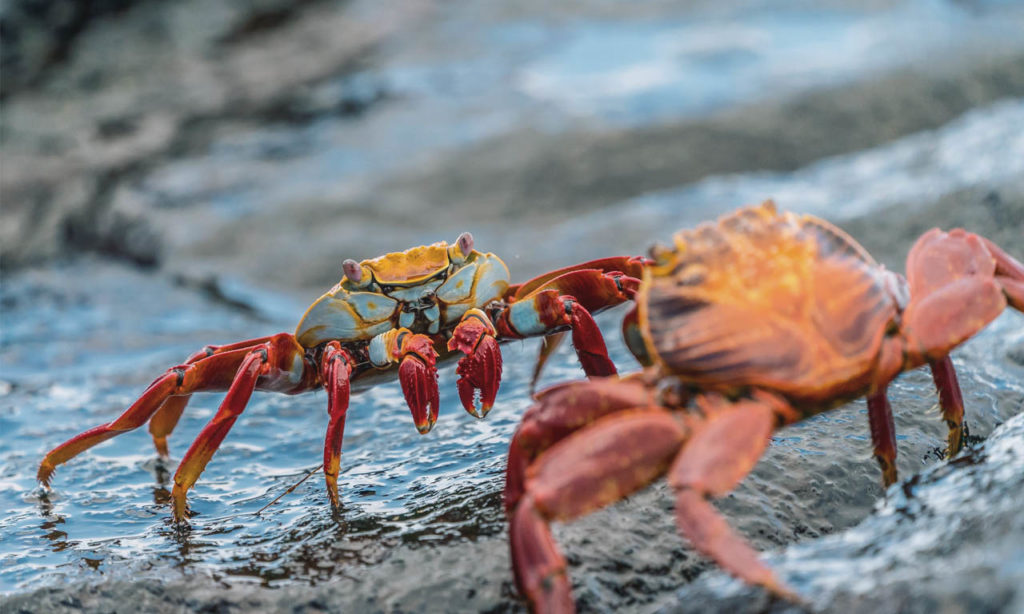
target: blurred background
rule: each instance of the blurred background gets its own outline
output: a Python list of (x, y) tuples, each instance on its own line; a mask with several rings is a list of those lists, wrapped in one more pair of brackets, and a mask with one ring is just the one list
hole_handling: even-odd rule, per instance
[[(342, 463), (343, 511), (331, 516), (319, 475), (259, 518), (254, 512), (315, 465), (326, 422), (323, 393), (291, 398), (257, 394), (193, 492), (194, 528), (181, 533), (168, 524), (167, 476), (143, 431), (113, 439), (61, 468), (51, 494), (36, 488), (34, 474), (40, 455), (67, 437), (117, 416), (155, 376), (201, 347), (292, 329), (306, 306), (339, 279), (344, 258), (361, 259), (474, 232), (477, 248), (502, 255), (517, 281), (582, 259), (642, 252), (675, 230), (764, 199), (838, 222), (889, 267), (899, 270), (914, 238), (931, 226), (965, 226), (1024, 256), (1024, 3), (1009, 0), (804, 0), (495, 2), (368, 1), (10, 0), (0, 5), (0, 509), (0, 596), (11, 608), (45, 611), (110, 608), (126, 602), (159, 608), (422, 611), (523, 609), (511, 581), (499, 495), (508, 438), (526, 407), (535, 343), (505, 345), (506, 374), (496, 411), (479, 423), (459, 410), (451, 365), (441, 371), (443, 418), (427, 438), (416, 435), (395, 383), (353, 398)], [(927, 372), (908, 373), (893, 390), (903, 475), (934, 474), (890, 491), (885, 503), (870, 448), (862, 401), (782, 433), (753, 476), (720, 506), (759, 548), (773, 550), (789, 581), (819, 607), (843, 603), (847, 611), (902, 611), (953, 604), (969, 610), (1024, 611), (1024, 535), (1021, 487), (1001, 481), (1024, 472), (1020, 456), (983, 451), (1024, 446), (1024, 427), (1003, 424), (1024, 407), (1024, 317), (1008, 313), (957, 354), (977, 456), (948, 470), (937, 460), (944, 434)], [(581, 609), (780, 609), (714, 573), (674, 534), (670, 493), (660, 486), (558, 532), (566, 547)], [(216, 409), (220, 396), (199, 395), (171, 440), (175, 460)], [(617, 365), (636, 368), (617, 336), (619, 310), (600, 318)], [(556, 355), (544, 383), (583, 377), (570, 349)], [(942, 507), (914, 518), (892, 511), (922, 505), (929, 495)], [(982, 440), (1002, 424), (1005, 439)]]

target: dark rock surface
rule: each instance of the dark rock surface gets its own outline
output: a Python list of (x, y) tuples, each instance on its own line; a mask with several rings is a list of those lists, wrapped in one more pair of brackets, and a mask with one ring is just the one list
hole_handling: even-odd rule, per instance
[(928, 468), (888, 492), (864, 522), (846, 531), (794, 546), (766, 558), (785, 580), (809, 600), (806, 608), (775, 600), (720, 573), (709, 573), (684, 588), (658, 610), (663, 613), (678, 612), (725, 611), (737, 613), (827, 611), (858, 613), (890, 612), (913, 613), (940, 612), (1024, 612), (1024, 447), (1024, 414), (1019, 414), (995, 430), (985, 441), (949, 463)]

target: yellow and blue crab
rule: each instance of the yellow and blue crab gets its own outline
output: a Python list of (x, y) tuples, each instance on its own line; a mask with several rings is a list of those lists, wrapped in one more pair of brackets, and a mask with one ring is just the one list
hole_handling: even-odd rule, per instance
[(331, 504), (338, 505), (337, 482), (344, 425), (352, 382), (395, 368), (418, 432), (429, 433), (439, 415), (436, 359), (462, 354), (457, 368), (459, 397), (468, 413), (481, 418), (491, 409), (499, 387), (502, 365), (498, 341), (550, 335), (537, 369), (558, 339), (568, 330), (587, 376), (606, 376), (616, 372), (591, 313), (633, 299), (646, 259), (638, 257), (606, 258), (549, 272), (522, 284), (511, 284), (507, 267), (498, 256), (473, 250), (473, 238), (467, 231), (451, 245), (441, 242), (358, 262), (344, 260), (342, 280), (308, 307), (294, 334), (286, 333), (203, 349), (157, 378), (127, 410), (114, 420), (81, 433), (50, 451), (39, 465), (38, 479), (47, 486), (56, 467), (96, 444), (147, 423), (159, 455), (168, 456), (167, 440), (194, 392), (228, 390), (220, 408), (190, 446), (175, 473), (172, 495), (174, 519), (182, 522), (187, 516), (186, 496), (256, 389), (296, 394), (324, 387), (328, 395), (328, 422), (323, 465)]

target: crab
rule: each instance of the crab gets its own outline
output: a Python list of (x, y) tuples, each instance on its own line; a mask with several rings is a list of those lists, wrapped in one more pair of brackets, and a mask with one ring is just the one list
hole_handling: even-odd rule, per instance
[(177, 523), (187, 518), (187, 494), (257, 389), (296, 395), (322, 387), (327, 391), (328, 421), (323, 454), (323, 466), (329, 501), (339, 506), (338, 479), (343, 432), (352, 384), (371, 386), (379, 374), (397, 374), (417, 431), (429, 433), (439, 414), (436, 360), (462, 355), (457, 366), (459, 399), (469, 414), (482, 419), (493, 406), (500, 383), (502, 363), (498, 342), (546, 335), (533, 380), (556, 343), (569, 331), (582, 366), (587, 376), (606, 376), (617, 372), (591, 314), (632, 299), (647, 259), (640, 257), (612, 257), (559, 269), (521, 284), (510, 284), (508, 268), (498, 256), (474, 250), (472, 234), (465, 232), (451, 245), (441, 242), (358, 262), (350, 259), (342, 263), (344, 278), (309, 307), (293, 334), (285, 333), (219, 346), (208, 346), (155, 379), (136, 401), (115, 420), (80, 433), (47, 453), (39, 466), (37, 479), (48, 488), (56, 467), (98, 443), (147, 423), (159, 456), (169, 457), (167, 440), (195, 391), (228, 391), (217, 412), (193, 442), (176, 470), (172, 492), (172, 514)]
[(1024, 312), (1024, 266), (989, 240), (959, 229), (944, 233), (936, 228), (922, 235), (908, 254), (906, 279), (881, 267), (846, 233), (818, 218), (779, 212), (770, 201), (674, 235), (674, 246), (652, 249), (653, 264), (645, 270), (635, 302), (643, 345), (634, 349), (648, 366), (638, 374), (557, 385), (541, 392), (523, 418), (510, 444), (504, 501), (509, 516), (512, 563), (517, 585), (537, 612), (568, 612), (574, 609), (565, 561), (549, 529), (552, 522), (572, 520), (627, 496), (664, 475), (674, 492), (677, 527), (697, 550), (740, 579), (784, 598), (799, 599), (730, 527), (709, 501), (730, 492), (754, 467), (775, 430), (866, 395), (874, 451), (886, 486), (896, 481), (896, 445), (886, 386), (901, 373), (927, 364), (931, 369), (948, 432), (947, 457), (962, 447), (963, 402), (949, 353), (995, 319), (1007, 305)]

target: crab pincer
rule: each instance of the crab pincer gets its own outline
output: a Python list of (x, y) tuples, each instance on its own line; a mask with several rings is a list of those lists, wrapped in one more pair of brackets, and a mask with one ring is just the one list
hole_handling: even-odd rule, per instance
[(405, 329), (400, 329), (395, 337), (394, 355), (400, 361), (399, 372), (399, 379), (403, 393), (413, 417), (414, 423), (420, 434), (427, 434), (437, 421), (439, 410), (439, 395), (436, 364), (437, 354), (429, 336), (418, 334), (414, 334)]
[(484, 312), (478, 309), (470, 309), (455, 330), (447, 345), (450, 351), (460, 351), (466, 355), (459, 361), (456, 372), (460, 375), (457, 385), (461, 402), (468, 413), (478, 418), (484, 418), (493, 406), (500, 384), (502, 369), (502, 358), (496, 337), (496, 330)]

